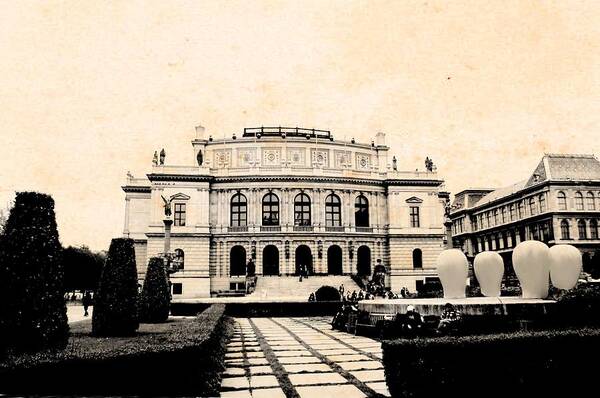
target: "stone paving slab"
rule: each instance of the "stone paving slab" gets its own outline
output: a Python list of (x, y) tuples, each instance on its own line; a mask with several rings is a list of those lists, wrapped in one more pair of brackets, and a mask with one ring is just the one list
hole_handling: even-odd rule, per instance
[(359, 398), (366, 397), (366, 395), (353, 385), (349, 384), (343, 385), (317, 386), (305, 386), (297, 388), (298, 393), (301, 398), (324, 397), (328, 397)]
[(336, 363), (344, 369), (349, 371), (352, 370), (375, 369), (382, 369), (383, 367), (382, 363), (378, 361), (356, 361), (354, 362), (338, 362)]
[(289, 364), (283, 365), (284, 369), (289, 373), (301, 373), (306, 372), (310, 373), (325, 372), (330, 372), (332, 371), (331, 367), (324, 363), (315, 363), (313, 364)]
[(337, 373), (330, 372), (332, 373), (318, 373), (306, 374), (302, 373), (298, 374), (293, 374), (289, 375), (290, 381), (296, 386), (304, 385), (325, 384), (340, 384), (348, 381), (343, 377)]
[[(223, 374), (221, 389), (221, 397), (234, 398), (238, 397), (279, 398), (286, 396), (282, 386), (301, 397), (333, 397), (348, 398), (368, 396), (379, 394), (389, 396), (381, 360), (381, 344), (377, 341), (364, 337), (331, 330), (330, 318), (319, 317), (315, 318), (237, 318), (234, 336), (227, 346), (226, 355), (227, 367)], [(272, 369), (282, 369), (282, 373), (275, 373)]]
[(365, 382), (376, 381), (385, 381), (385, 374), (383, 368), (378, 370), (362, 370), (349, 372), (354, 376), (361, 381)]

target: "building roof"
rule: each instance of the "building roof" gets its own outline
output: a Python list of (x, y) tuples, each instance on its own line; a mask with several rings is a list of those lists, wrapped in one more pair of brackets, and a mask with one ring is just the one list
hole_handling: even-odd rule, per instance
[[(509, 186), (497, 189), (484, 196), (478, 201), (470, 207), (479, 207), (495, 201), (512, 195), (524, 189), (541, 183), (545, 181), (600, 181), (600, 162), (594, 155), (578, 154), (545, 154), (530, 177), (526, 180), (520, 181)], [(468, 189), (461, 192), (469, 191)]]

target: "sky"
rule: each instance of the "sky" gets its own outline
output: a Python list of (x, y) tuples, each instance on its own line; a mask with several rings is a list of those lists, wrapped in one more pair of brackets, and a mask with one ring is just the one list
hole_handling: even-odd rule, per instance
[(401, 170), (424, 169), (423, 158), (431, 156), (450, 193), (470, 187), (501, 187), (528, 177), (545, 152), (598, 154), (600, 147), (600, 2), (596, 1), (197, 1), (61, 1), (0, 1), (0, 207), (4, 207), (16, 191), (35, 190), (53, 195), (62, 245), (85, 245), (97, 250), (108, 248), (111, 239), (122, 234), (124, 213), (123, 186), (127, 170), (139, 177), (149, 172), (154, 151), (165, 147), (168, 164), (189, 164), (195, 125), (204, 125), (208, 134), (219, 137), (260, 125), (298, 126), (331, 130), (335, 137), (367, 142), (382, 130)]

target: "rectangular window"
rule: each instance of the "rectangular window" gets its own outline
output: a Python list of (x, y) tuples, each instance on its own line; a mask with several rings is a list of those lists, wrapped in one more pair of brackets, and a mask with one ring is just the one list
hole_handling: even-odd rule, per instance
[(416, 228), (420, 227), (419, 211), (419, 207), (413, 207), (415, 206), (411, 207), (410, 208), (410, 223), (411, 227)]
[(172, 294), (175, 295), (181, 295), (182, 293), (182, 283), (173, 283), (172, 286)]
[(186, 210), (186, 204), (184, 203), (175, 203), (174, 221), (174, 225), (177, 226), (185, 226)]

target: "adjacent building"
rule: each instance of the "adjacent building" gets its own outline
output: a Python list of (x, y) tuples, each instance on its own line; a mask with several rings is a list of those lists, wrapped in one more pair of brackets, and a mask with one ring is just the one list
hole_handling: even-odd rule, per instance
[(246, 265), (253, 260), (258, 278), (296, 275), (303, 266), (313, 275), (371, 275), (377, 266), (386, 271), (388, 284), (395, 293), (405, 286), (412, 290), (427, 279), (436, 277), (435, 259), (444, 247), (444, 208), (449, 196), (430, 161), (426, 171), (398, 171), (396, 158), (390, 156), (384, 133), (378, 133), (370, 144), (336, 140), (329, 131), (311, 129), (274, 127), (247, 128), (229, 138), (213, 139), (199, 126), (192, 141), (193, 157), (186, 166), (165, 165), (164, 156), (156, 159), (151, 171), (141, 179), (129, 175), (124, 187), (126, 205), (124, 236), (134, 238), (139, 275), (143, 278), (148, 259), (163, 252), (165, 237), (165, 202), (170, 203), (172, 224), (170, 246), (182, 268), (172, 276), (174, 297), (205, 297), (231, 291), (245, 291)]
[(504, 257), (506, 263), (511, 264), (511, 254), (514, 247), (520, 242), (526, 240), (540, 240), (550, 245), (566, 243), (576, 246), (583, 252), (591, 252), (600, 247), (598, 224), (600, 217), (600, 162), (592, 155), (546, 154), (528, 179), (500, 189), (467, 189), (456, 194), (451, 211), (453, 246), (461, 249), (471, 258), (481, 251), (497, 251)]

